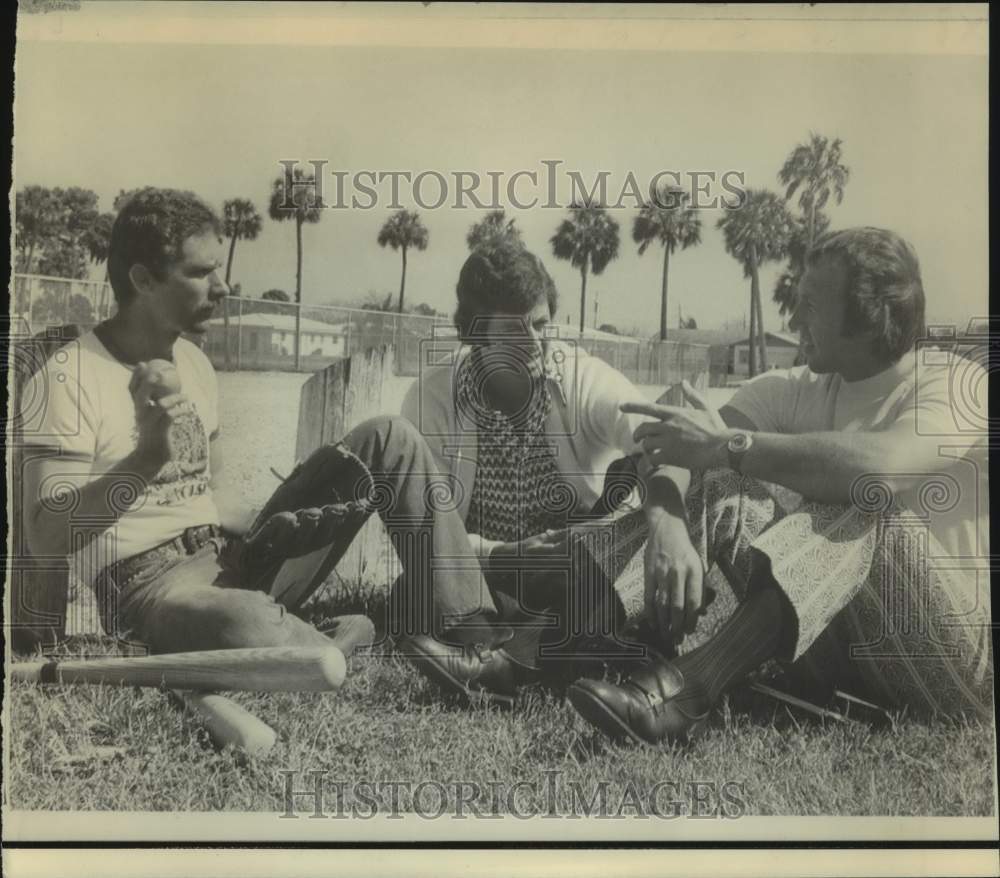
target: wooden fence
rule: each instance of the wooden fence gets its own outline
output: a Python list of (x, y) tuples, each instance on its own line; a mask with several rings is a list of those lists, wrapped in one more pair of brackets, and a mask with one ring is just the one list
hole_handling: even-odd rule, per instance
[[(309, 378), (301, 388), (296, 449), (296, 458), (301, 461), (322, 445), (338, 441), (349, 431), (368, 418), (386, 413), (382, 401), (382, 393), (386, 380), (393, 376), (394, 352), (389, 345), (367, 350), (336, 362)], [(398, 562), (380, 518), (374, 514), (368, 520), (336, 567), (337, 574), (346, 581), (365, 581), (382, 574)]]
[[(391, 345), (365, 351), (336, 362), (309, 378), (301, 389), (295, 458), (302, 460), (322, 445), (337, 441), (364, 420), (386, 412), (381, 393), (387, 380), (395, 375), (396, 359)], [(388, 585), (398, 573), (398, 560), (380, 519), (373, 515), (363, 528), (335, 570), (344, 581), (377, 581)], [(685, 404), (678, 382), (666, 388), (658, 401), (677, 405)], [(708, 387), (708, 371), (685, 375), (697, 389)]]

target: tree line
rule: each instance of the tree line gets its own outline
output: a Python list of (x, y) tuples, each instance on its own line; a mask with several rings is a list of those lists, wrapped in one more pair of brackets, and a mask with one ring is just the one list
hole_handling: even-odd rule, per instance
[[(807, 141), (794, 147), (777, 174), (783, 194), (766, 189), (747, 189), (741, 207), (726, 211), (717, 222), (727, 253), (739, 262), (750, 287), (750, 375), (768, 368), (759, 273), (764, 263), (786, 261), (772, 294), (782, 316), (795, 310), (798, 283), (809, 247), (831, 222), (824, 210), (832, 200), (841, 204), (850, 172), (843, 160), (843, 141), (811, 132)], [(65, 189), (28, 185), (16, 193), (15, 271), (81, 279), (87, 276), (89, 264), (106, 264), (111, 228), (118, 210), (134, 190), (120, 192), (110, 212), (99, 212), (95, 192), (77, 187)], [(658, 244), (663, 251), (660, 287), (660, 340), (667, 339), (669, 267), (673, 254), (701, 244), (702, 219), (686, 191), (666, 185), (632, 219), (631, 238), (641, 256)], [(553, 257), (567, 261), (580, 272), (580, 332), (584, 332), (588, 276), (601, 275), (620, 253), (620, 226), (604, 205), (594, 202), (573, 203), (550, 239)], [(302, 227), (321, 221), (315, 177), (298, 168), (287, 179), (283, 174), (272, 181), (267, 213), (272, 221), (294, 223), (296, 247), (294, 301), (301, 304), (303, 252)], [(406, 308), (405, 297), (408, 255), (429, 248), (430, 235), (418, 212), (402, 209), (391, 215), (377, 232), (377, 243), (401, 254), (400, 286), (394, 308), (390, 298), (370, 298), (361, 307), (371, 310), (434, 314), (428, 305)], [(264, 221), (251, 199), (233, 197), (223, 203), (223, 231), (228, 243), (225, 280), (239, 293), (239, 284), (231, 284), (237, 242), (257, 239)], [(523, 243), (516, 221), (495, 209), (471, 227), (465, 239), (470, 251), (504, 238)], [(262, 297), (277, 302), (289, 300), (282, 290), (268, 290)]]

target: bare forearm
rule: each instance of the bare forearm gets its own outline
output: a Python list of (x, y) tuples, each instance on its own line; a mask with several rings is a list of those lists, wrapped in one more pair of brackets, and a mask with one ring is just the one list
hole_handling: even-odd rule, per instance
[(670, 465), (649, 466), (643, 457), (644, 464), (640, 468), (640, 477), (645, 489), (645, 499), (644, 508), (648, 517), (651, 521), (665, 513), (671, 518), (686, 521), (685, 497), (690, 481), (690, 472), (686, 469)]
[(811, 500), (829, 503), (847, 503), (851, 501), (852, 485), (862, 476), (878, 472), (895, 491), (907, 487), (914, 473), (929, 470), (928, 462), (913, 454), (913, 448), (902, 448), (899, 438), (873, 433), (823, 432), (793, 435), (765, 433), (753, 433), (753, 445), (742, 460), (741, 471), (747, 475), (787, 487)]

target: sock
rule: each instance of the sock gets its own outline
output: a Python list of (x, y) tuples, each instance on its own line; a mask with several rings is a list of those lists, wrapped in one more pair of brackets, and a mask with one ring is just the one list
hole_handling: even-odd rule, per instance
[(777, 653), (790, 608), (786, 599), (778, 587), (772, 582), (755, 590), (709, 641), (672, 661), (685, 677), (685, 697), (678, 702), (690, 702), (687, 706), (695, 713), (703, 712), (716, 703), (729, 686), (747, 675)]

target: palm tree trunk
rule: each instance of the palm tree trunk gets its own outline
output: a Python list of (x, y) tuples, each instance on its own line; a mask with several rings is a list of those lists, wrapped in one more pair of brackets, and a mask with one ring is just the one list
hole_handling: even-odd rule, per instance
[(757, 313), (754, 305), (753, 286), (751, 280), (750, 313), (750, 324), (748, 340), (748, 369), (749, 377), (754, 377), (757, 373), (757, 356), (756, 327)]
[(661, 297), (660, 334), (661, 341), (667, 341), (668, 301), (668, 288), (669, 248), (664, 245), (664, 256), (662, 276)]
[(401, 247), (402, 259), (402, 266), (398, 311), (401, 315), (403, 312), (404, 297), (407, 262), (407, 249), (405, 245)]
[(768, 365), (766, 339), (766, 333), (763, 320), (762, 307), (762, 297), (758, 289), (757, 300), (757, 324), (758, 334), (760, 341), (760, 363), (761, 371), (767, 371)]
[(756, 329), (758, 338), (760, 358), (760, 368), (762, 372), (767, 370), (766, 343), (763, 322), (759, 277), (759, 268), (756, 257), (756, 248), (751, 246), (752, 261), (751, 268), (751, 290), (752, 306), (755, 310), (756, 320)]
[(584, 334), (585, 324), (585, 310), (586, 294), (587, 272), (589, 256), (584, 261), (581, 270), (581, 293), (580, 316), (580, 337), (582, 338)]
[(808, 232), (808, 248), (811, 249), (814, 243), (815, 237), (815, 213), (816, 215), (815, 200), (810, 205), (810, 210)]
[(295, 370), (300, 372), (301, 358), (300, 345), (301, 337), (300, 327), (301, 321), (301, 283), (302, 261), (302, 231), (303, 219), (301, 215), (296, 215), (296, 224), (297, 261), (296, 278), (296, 292), (295, 299), (296, 303), (295, 318), (294, 353)]
[(402, 260), (402, 266), (398, 308), (399, 317), (394, 320), (394, 342), (396, 363), (403, 363), (401, 316), (403, 312), (406, 270), (406, 246), (401, 246)]
[(228, 288), (230, 282), (232, 263), (233, 263), (235, 247), (237, 238), (237, 232), (234, 230), (229, 250), (225, 278), (225, 282)]

